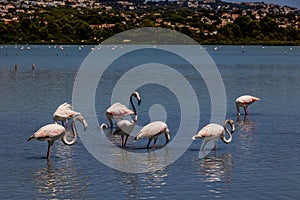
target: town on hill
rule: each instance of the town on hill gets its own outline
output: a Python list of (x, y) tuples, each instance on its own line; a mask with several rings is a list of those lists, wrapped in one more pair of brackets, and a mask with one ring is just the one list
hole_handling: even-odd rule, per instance
[(286, 6), (282, 6), (273, 4), (266, 4), (262, 2), (250, 3), (230, 3), (219, 0), (204, 0), (150, 1), (134, 0), (130, 1), (80, 0), (45, 0), (17, 1), (4, 0), (0, 2), (0, 43), (5, 44), (12, 44), (16, 43), (29, 44), (48, 44), (52, 43), (59, 44), (97, 44), (119, 32), (131, 29), (143, 27), (161, 27), (176, 30), (189, 36), (202, 44), (252, 44), (275, 45), (300, 45), (300, 32), (299, 27), (300, 17), (300, 13), (299, 9)]

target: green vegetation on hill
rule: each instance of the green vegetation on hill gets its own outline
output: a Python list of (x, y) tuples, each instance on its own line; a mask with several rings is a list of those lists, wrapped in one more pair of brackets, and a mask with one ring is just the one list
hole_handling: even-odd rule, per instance
[[(220, 18), (222, 13), (212, 11), (195, 14), (192, 10), (186, 9), (182, 9), (158, 11), (153, 10), (147, 11), (110, 11), (95, 9), (82, 9), (50, 8), (43, 12), (35, 12), (30, 14), (18, 13), (18, 20), (13, 20), (8, 23), (0, 19), (0, 43), (10, 44), (19, 43), (24, 43), (47, 44), (51, 43), (62, 44), (97, 44), (117, 33), (134, 28), (155, 26), (172, 29), (176, 30), (189, 36), (202, 44), (252, 44), (275, 45), (300, 45), (300, 30), (292, 26), (279, 26), (277, 19), (283, 18), (287, 21), (299, 21), (299, 17), (292, 13), (279, 15), (272, 14), (268, 14), (259, 20), (250, 14), (238, 16), (232, 23), (228, 23), (224, 26), (220, 26)], [(206, 23), (202, 21), (203, 16), (214, 23)]]

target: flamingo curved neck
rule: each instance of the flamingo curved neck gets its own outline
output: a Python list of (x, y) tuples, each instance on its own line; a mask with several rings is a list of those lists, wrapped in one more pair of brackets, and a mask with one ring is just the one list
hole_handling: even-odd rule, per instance
[[(224, 131), (228, 134), (229, 138), (227, 139), (225, 136), (225, 134), (222, 134), (221, 137), (222, 141), (227, 144), (229, 144), (232, 140), (232, 133), (233, 133), (235, 129), (233, 120), (229, 119), (228, 119), (226, 120), (225, 121), (223, 127), (224, 127)], [(231, 133), (228, 129), (226, 125), (228, 123), (231, 127)]]
[(101, 129), (105, 129), (108, 128), (108, 125), (104, 123), (103, 122), (100, 126)]
[(134, 104), (133, 103), (132, 97), (133, 99), (134, 94), (131, 94), (130, 98), (130, 102), (134, 112), (134, 115), (138, 115), (137, 114)]
[(138, 115), (135, 115), (134, 118), (133, 123), (136, 124), (138, 120)]
[(67, 133), (70, 132), (66, 130), (64, 136), (62, 138), (63, 143), (67, 145), (72, 145), (76, 142), (77, 136), (76, 130), (75, 128), (75, 124), (73, 120), (72, 123), (72, 129), (73, 139), (70, 141), (67, 140)]
[(232, 141), (232, 137), (231, 133), (226, 131), (227, 135), (228, 133), (229, 138), (227, 140), (224, 134), (222, 135), (221, 136), (222, 141), (227, 144), (228, 144)]

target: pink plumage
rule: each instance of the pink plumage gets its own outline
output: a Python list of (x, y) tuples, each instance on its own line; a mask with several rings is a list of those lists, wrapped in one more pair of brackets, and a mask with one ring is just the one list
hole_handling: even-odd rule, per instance
[(245, 115), (249, 114), (248, 110), (248, 106), (255, 102), (255, 101), (259, 101), (260, 99), (260, 98), (249, 95), (245, 95), (238, 97), (235, 102), (236, 102), (236, 106), (238, 115), (240, 115), (240, 109), (238, 108), (243, 107), (243, 109), (244, 107)]

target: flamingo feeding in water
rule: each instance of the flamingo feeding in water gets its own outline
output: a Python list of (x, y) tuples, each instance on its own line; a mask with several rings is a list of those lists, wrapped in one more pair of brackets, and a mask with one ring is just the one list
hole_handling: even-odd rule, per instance
[(256, 101), (258, 101), (261, 99), (253, 96), (247, 95), (245, 95), (243, 96), (238, 97), (235, 101), (236, 102), (237, 114), (240, 115), (240, 107), (243, 107), (245, 112), (245, 115), (248, 115), (249, 114), (248, 107), (250, 105)]
[[(204, 127), (194, 136), (191, 138), (194, 140), (198, 138), (204, 139), (204, 144), (201, 149), (202, 150), (203, 150), (205, 146), (209, 141), (213, 140), (214, 142), (214, 149), (216, 152), (216, 145), (218, 138), (221, 138), (224, 143), (229, 144), (232, 140), (232, 134), (235, 130), (235, 128), (233, 120), (229, 119), (225, 120), (225, 121), (223, 126), (213, 123), (209, 124)], [(231, 130), (230, 132), (226, 126), (227, 122), (231, 126)], [(229, 138), (227, 139), (225, 138), (224, 131), (228, 134)]]
[(61, 138), (62, 142), (67, 145), (73, 145), (75, 142), (77, 138), (75, 126), (75, 122), (73, 120), (72, 123), (72, 129), (73, 139), (70, 141), (67, 140), (67, 137), (70, 132), (60, 124), (49, 124), (42, 127), (31, 136), (28, 140), (29, 141), (34, 140), (32, 139), (39, 140), (43, 140), (48, 141), (48, 147), (47, 156), (47, 160), (50, 161), (50, 155), (52, 150), (52, 146), (55, 140)]
[(73, 121), (79, 120), (79, 121), (83, 124), (84, 128), (85, 131), (88, 125), (86, 121), (82, 115), (80, 114), (82, 113), (77, 112), (73, 110), (72, 111), (72, 107), (69, 103), (65, 102), (66, 103), (61, 104), (54, 113), (53, 116), (54, 123), (55, 122), (61, 121), (63, 126), (64, 126), (64, 122), (66, 122), (66, 127), (68, 127), (68, 119), (74, 118)]
[(157, 139), (161, 134), (165, 133), (166, 141), (166, 145), (170, 140), (170, 131), (166, 123), (165, 123), (161, 121), (155, 121), (150, 123), (145, 126), (139, 131), (137, 135), (134, 139), (135, 143), (138, 139), (143, 138), (148, 138), (148, 141), (147, 148), (149, 148), (150, 142), (151, 142), (153, 138), (154, 140), (153, 148), (155, 148)]
[[(106, 116), (110, 124), (110, 128), (112, 129), (113, 125), (112, 119), (121, 119), (126, 116), (132, 114), (134, 114), (134, 111), (130, 110), (127, 106), (124, 105), (119, 102), (117, 103), (115, 103), (109, 107), (106, 111)], [(132, 102), (132, 98), (135, 97), (138, 101), (140, 105), (141, 99), (139, 93), (135, 91), (135, 92), (132, 93), (130, 97), (130, 102)], [(102, 123), (101, 128), (107, 128), (107, 125)]]
[[(138, 120), (138, 117), (137, 112), (133, 103), (132, 98), (130, 98), (130, 102), (133, 109), (134, 115), (134, 119), (133, 121), (125, 120), (118, 121), (116, 125), (117, 125), (117, 127), (113, 134), (114, 135), (121, 135), (121, 146), (123, 147), (127, 146), (126, 145), (127, 140), (134, 128)], [(136, 97), (138, 101), (138, 105), (140, 105), (141, 100), (139, 94), (140, 93), (135, 92)], [(124, 135), (125, 137), (125, 142), (124, 139)]]

